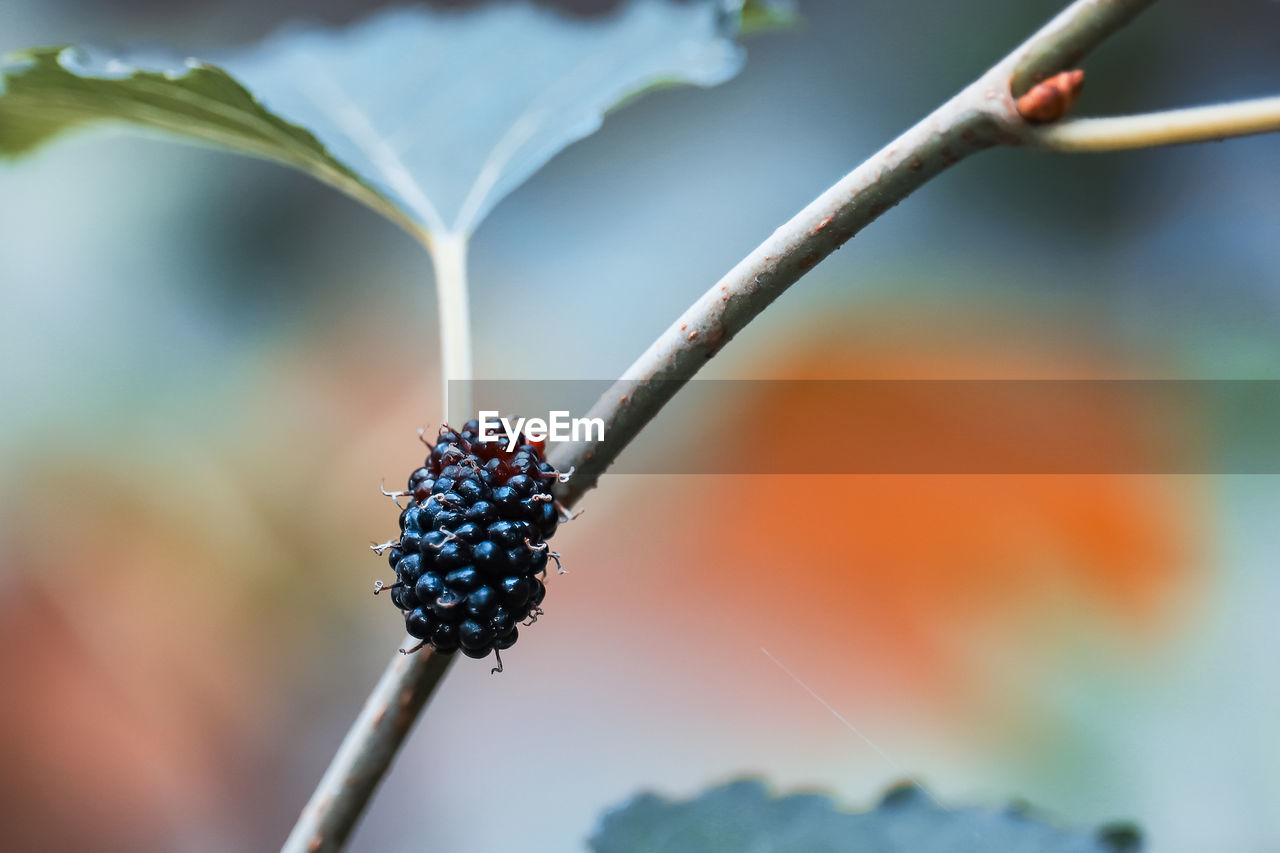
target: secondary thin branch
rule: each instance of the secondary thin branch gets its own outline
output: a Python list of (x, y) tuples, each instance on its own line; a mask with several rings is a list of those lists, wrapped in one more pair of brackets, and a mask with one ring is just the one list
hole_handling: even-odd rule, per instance
[(1280, 131), (1280, 96), (1126, 116), (1067, 120), (1032, 130), (1026, 137), (1026, 142), (1036, 147), (1066, 152), (1100, 152), (1220, 140), (1236, 137)]

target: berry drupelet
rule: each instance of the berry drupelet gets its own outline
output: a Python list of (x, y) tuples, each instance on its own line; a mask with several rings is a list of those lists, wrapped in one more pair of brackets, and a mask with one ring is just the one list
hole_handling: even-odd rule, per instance
[[(546, 545), (562, 519), (563, 507), (555, 500), (550, 487), (562, 476), (545, 460), (541, 447), (518, 435), (514, 450), (507, 451), (505, 441), (481, 442), (478, 422), (472, 419), (458, 433), (443, 425), (433, 446), (423, 465), (412, 473), (404, 492), (386, 493), (394, 498), (409, 497), (409, 505), (400, 513), (400, 540), (373, 546), (377, 554), (386, 551), (397, 580), (389, 586), (377, 585), (375, 592), (389, 590), (392, 603), (403, 612), (408, 633), (421, 641), (411, 652), (429, 645), (444, 655), (459, 649), (469, 657), (480, 658), (510, 647), (518, 638), (518, 623), (532, 624), (542, 612), (545, 573), (550, 558), (559, 566), (559, 556)], [(500, 654), (494, 672), (502, 670)]]

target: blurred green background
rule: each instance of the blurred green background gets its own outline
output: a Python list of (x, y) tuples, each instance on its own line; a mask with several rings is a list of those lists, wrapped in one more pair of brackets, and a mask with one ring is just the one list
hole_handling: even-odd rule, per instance
[[(556, 539), (572, 573), (553, 578), (545, 616), (510, 653), (501, 678), (465, 659), (451, 671), (357, 833), (353, 850), (579, 850), (603, 811), (645, 788), (682, 796), (745, 772), (865, 805), (907, 771), (945, 800), (990, 803), (1025, 797), (1069, 824), (1135, 818), (1159, 851), (1280, 851), (1280, 672), (1276, 671), (1280, 486), (1275, 477), (613, 477), (583, 502), (587, 513)], [(269, 850), (281, 841), (402, 632), (391, 604), (368, 593), (389, 571), (365, 547), (394, 533), (395, 514), (376, 486), (402, 478), (421, 456), (414, 430), (436, 417), (438, 347), (429, 260), (408, 237), (357, 204), (288, 170), (228, 155), (105, 131), (68, 138), (0, 172), (0, 744), (0, 835), (7, 850)], [(1009, 149), (983, 155), (941, 176), (817, 268), (708, 367), (716, 378), (1098, 377), (1280, 378), (1280, 137), (1176, 149), (1075, 157)], [(747, 69), (722, 88), (658, 91), (610, 117), (600, 132), (567, 150), (496, 209), (474, 238), (471, 270), (479, 378), (604, 378), (619, 373), (707, 286), (808, 200), (1001, 56), (1060, 7), (1057, 2), (804, 1), (796, 29), (749, 40)], [(1159, 3), (1090, 58), (1080, 114), (1108, 114), (1276, 92), (1280, 4), (1258, 0)], [(298, 16), (343, 23), (376, 4), (7, 0), (0, 7), (0, 50), (52, 43), (162, 44), (193, 53), (251, 40)], [(653, 423), (659, 439), (681, 447), (732, 430), (777, 446), (767, 424), (682, 405)], [(891, 756), (869, 749), (760, 652), (764, 646)], [(608, 4), (560, 4), (586, 15)]]

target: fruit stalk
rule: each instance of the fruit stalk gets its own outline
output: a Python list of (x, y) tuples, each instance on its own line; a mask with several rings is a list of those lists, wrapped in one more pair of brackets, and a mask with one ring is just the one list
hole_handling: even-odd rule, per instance
[(427, 244), (434, 266), (441, 344), (442, 412), (445, 423), (462, 424), (473, 416), (471, 399), (472, 355), (467, 270), (468, 239), (464, 233), (445, 233), (432, 236)]

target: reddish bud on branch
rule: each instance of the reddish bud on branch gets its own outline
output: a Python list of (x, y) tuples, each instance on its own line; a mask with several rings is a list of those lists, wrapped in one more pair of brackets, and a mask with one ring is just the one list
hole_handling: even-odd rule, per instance
[(1084, 75), (1082, 70), (1077, 69), (1060, 73), (1036, 85), (1016, 100), (1016, 107), (1020, 115), (1030, 123), (1037, 124), (1054, 122), (1062, 118), (1070, 109), (1082, 88)]

